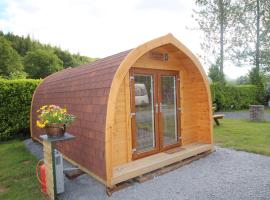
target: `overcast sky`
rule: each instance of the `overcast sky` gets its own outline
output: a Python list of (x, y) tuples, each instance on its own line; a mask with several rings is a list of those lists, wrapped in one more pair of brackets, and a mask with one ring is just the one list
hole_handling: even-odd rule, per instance
[[(9, 31), (19, 35), (29, 35), (33, 38), (45, 43), (49, 43), (53, 45), (59, 46), (72, 52), (93, 57), (103, 57), (135, 47), (147, 41), (166, 34), (171, 33), (181, 41), (197, 55), (201, 53), (200, 42), (203, 36), (201, 32), (188, 29), (196, 25), (191, 16), (192, 11), (195, 7), (193, 0), (0, 0), (0, 29), (5, 32)], [(225, 66), (225, 72), (228, 77), (235, 78), (246, 73), (248, 69), (231, 66)], [(208, 71), (206, 65), (204, 70)]]

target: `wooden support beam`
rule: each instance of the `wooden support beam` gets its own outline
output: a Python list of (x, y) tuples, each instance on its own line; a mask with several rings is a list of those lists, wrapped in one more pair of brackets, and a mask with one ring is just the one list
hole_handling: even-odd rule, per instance
[(46, 175), (46, 181), (47, 193), (49, 197), (50, 200), (54, 200), (56, 197), (56, 183), (55, 176), (54, 159), (53, 145), (51, 142), (44, 140), (43, 142), (44, 156), (44, 160)]

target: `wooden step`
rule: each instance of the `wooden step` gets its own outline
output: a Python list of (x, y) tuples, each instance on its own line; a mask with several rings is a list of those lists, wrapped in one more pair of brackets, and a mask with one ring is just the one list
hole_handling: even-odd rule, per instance
[(133, 178), (150, 172), (158, 169), (172, 164), (183, 160), (188, 158), (208, 151), (213, 150), (213, 145), (209, 144), (198, 143), (194, 143), (194, 144), (183, 146), (184, 150), (178, 151), (174, 153), (169, 153), (163, 152), (137, 160), (118, 166), (113, 169), (113, 173), (112, 184), (115, 185), (118, 183), (128, 180)]

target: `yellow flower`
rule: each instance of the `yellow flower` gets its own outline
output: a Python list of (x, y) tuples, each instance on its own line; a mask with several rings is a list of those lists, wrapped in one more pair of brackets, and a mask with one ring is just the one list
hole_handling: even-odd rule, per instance
[(61, 109), (61, 114), (63, 114), (67, 112), (67, 109)]
[(47, 108), (47, 105), (45, 105), (40, 108), (42, 110), (43, 110)]
[(45, 124), (41, 123), (43, 122), (37, 121), (37, 126), (40, 128), (44, 128), (45, 126)]
[(47, 119), (44, 123), (44, 125), (48, 124), (48, 120)]
[(37, 110), (37, 112), (40, 112), (40, 110)]

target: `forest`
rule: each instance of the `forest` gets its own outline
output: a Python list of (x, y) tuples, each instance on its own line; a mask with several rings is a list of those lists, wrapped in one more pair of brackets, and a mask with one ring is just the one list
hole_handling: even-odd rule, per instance
[(0, 30), (0, 78), (9, 79), (21, 79), (25, 78), (40, 79), (44, 78), (49, 75), (60, 70), (70, 67), (74, 67), (83, 64), (96, 60), (96, 58), (89, 57), (80, 55), (79, 53), (73, 54), (66, 50), (64, 50), (59, 47), (53, 46), (49, 44), (43, 44), (36, 40), (31, 39), (29, 35), (27, 37), (21, 36), (16, 35), (12, 33), (4, 33)]

